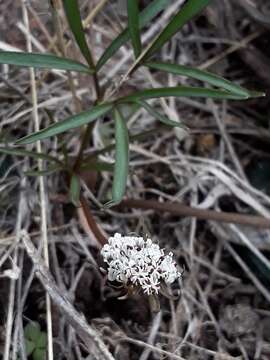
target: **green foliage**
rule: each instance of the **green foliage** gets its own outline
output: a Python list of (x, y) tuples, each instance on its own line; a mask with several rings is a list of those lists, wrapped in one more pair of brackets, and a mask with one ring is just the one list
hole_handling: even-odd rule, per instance
[(141, 100), (137, 102), (151, 115), (159, 121), (165, 124), (166, 125), (173, 127), (178, 127), (183, 128), (185, 127), (182, 123), (169, 119), (158, 112), (151, 106), (146, 102)]
[(67, 19), (71, 30), (73, 34), (77, 44), (80, 49), (81, 52), (84, 57), (89, 65), (90, 69), (94, 69), (94, 65), (90, 49), (89, 50), (85, 36), (81, 19), (80, 12), (77, 0), (63, 0), (63, 3)]
[[(88, 65), (69, 59), (47, 54), (32, 54), (0, 51), (0, 63), (39, 68), (58, 69), (85, 73), (93, 77), (97, 98), (89, 109), (52, 124), (46, 128), (26, 136), (16, 141), (16, 145), (25, 145), (51, 137), (60, 135), (70, 130), (86, 126), (83, 132), (80, 149), (75, 164), (69, 164), (69, 158), (64, 144), (63, 148), (64, 162), (46, 154), (41, 154), (19, 148), (4, 147), (0, 148), (0, 152), (9, 155), (13, 155), (45, 160), (49, 163), (48, 168), (41, 171), (33, 169), (26, 173), (31, 176), (42, 176), (59, 170), (64, 171), (69, 175), (70, 189), (70, 200), (78, 206), (80, 195), (80, 171), (87, 169), (98, 171), (112, 171), (112, 165), (104, 163), (98, 161), (98, 155), (115, 148), (115, 162), (113, 168), (113, 176), (112, 199), (106, 206), (111, 206), (121, 201), (125, 193), (128, 174), (129, 152), (129, 137), (126, 122), (133, 112), (142, 107), (157, 120), (168, 126), (181, 127), (184, 125), (168, 118), (158, 111), (145, 100), (149, 99), (167, 97), (193, 97), (235, 100), (241, 100), (264, 95), (261, 93), (247, 90), (217, 75), (191, 67), (179, 64), (156, 62), (148, 60), (189, 21), (199, 14), (209, 4), (210, 0), (188, 0), (172, 18), (148, 48), (143, 51), (141, 41), (141, 31), (146, 26), (168, 5), (168, 0), (154, 0), (139, 13), (138, 0), (127, 0), (127, 28), (115, 38), (101, 56), (95, 66), (85, 35), (77, 0), (62, 0), (69, 26), (77, 45)], [(152, 88), (147, 88), (119, 97), (119, 87), (113, 92), (114, 96), (107, 96), (106, 101), (103, 96), (107, 89), (100, 91), (99, 78), (99, 71), (124, 44), (131, 40), (135, 58), (135, 62), (127, 74), (131, 76), (140, 66), (146, 66), (150, 69), (182, 76), (186, 76), (209, 84), (213, 88), (184, 86)], [(88, 143), (94, 122), (106, 115), (110, 121), (114, 118), (115, 130), (115, 143), (109, 139), (107, 148), (96, 152), (94, 160), (85, 158), (84, 150)], [(65, 143), (65, 137), (60, 140)]]
[(162, 47), (166, 42), (172, 38), (174, 34), (178, 31), (189, 21), (197, 15), (208, 5), (211, 0), (188, 0), (185, 4), (172, 19), (169, 23), (164, 29), (153, 43), (144, 56), (145, 59), (150, 57)]
[(89, 161), (84, 163), (83, 163), (81, 167), (80, 166), (80, 171), (88, 171), (86, 170), (101, 172), (112, 172), (114, 168), (113, 164), (105, 162), (99, 161)]
[(78, 72), (91, 73), (93, 72), (89, 67), (71, 59), (65, 58), (60, 57), (48, 54), (25, 53), (21, 52), (4, 51), (0, 51), (0, 64), (6, 64), (13, 65), (23, 67), (30, 67), (37, 68), (54, 69), (72, 71)]
[(122, 97), (117, 100), (118, 103), (136, 102), (142, 99), (147, 99), (167, 97), (199, 97), (203, 98), (224, 99), (239, 100), (248, 99), (248, 96), (240, 95), (221, 90), (217, 90), (205, 88), (182, 86), (176, 87), (166, 87), (149, 89), (138, 91), (126, 96)]
[(28, 323), (24, 330), (25, 344), (27, 357), (31, 355), (34, 360), (45, 360), (46, 358), (47, 335), (46, 333), (41, 331), (40, 326), (37, 322), (30, 322), (32, 323)]
[(89, 110), (70, 117), (62, 121), (56, 123), (44, 129), (37, 132), (24, 137), (15, 142), (17, 144), (29, 144), (41, 140), (57, 135), (69, 130), (80, 127), (89, 123), (104, 115), (112, 109), (113, 105), (114, 104), (109, 103), (103, 104), (95, 106)]
[(16, 148), (4, 147), (6, 148), (0, 147), (0, 153), (2, 153), (10, 155), (19, 156), (37, 159), (47, 160), (47, 161), (56, 163), (59, 165), (63, 165), (63, 163), (61, 161), (54, 157), (43, 153), (38, 153), (33, 151), (29, 151), (24, 149)]
[(134, 52), (135, 59), (136, 58), (140, 55), (141, 51), (141, 41), (140, 37), (139, 18), (139, 14), (138, 1), (136, 0), (127, 0), (128, 18), (128, 27)]
[(185, 76), (191, 78), (209, 83), (209, 84), (235, 94), (246, 97), (250, 97), (251, 93), (247, 90), (221, 77), (206, 71), (203, 71), (192, 67), (175, 64), (168, 63), (154, 62), (144, 64), (148, 67), (152, 69), (163, 71), (174, 74), (179, 75)]
[[(130, 33), (128, 27), (115, 39), (112, 42), (109, 46), (104, 52), (98, 61), (96, 67), (98, 72), (111, 58), (130, 38)], [(168, 0), (153, 0), (139, 15), (139, 29), (143, 28), (147, 24), (161, 11), (168, 5)]]
[(79, 206), (80, 200), (80, 181), (79, 177), (75, 174), (74, 173), (71, 177), (70, 186), (69, 196), (70, 200), (76, 207)]
[(115, 151), (115, 161), (113, 179), (112, 200), (104, 206), (108, 207), (113, 206), (121, 201), (125, 193), (126, 184), (127, 180), (128, 173), (129, 153), (129, 137), (126, 122), (118, 109), (114, 109), (115, 131), (115, 136), (116, 140)]

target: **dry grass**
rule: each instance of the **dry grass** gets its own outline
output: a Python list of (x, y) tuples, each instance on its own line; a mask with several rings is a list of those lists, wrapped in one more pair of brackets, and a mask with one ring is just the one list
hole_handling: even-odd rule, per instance
[[(28, 321), (38, 321), (49, 335), (51, 320), (53, 340), (49, 336), (50, 359), (94, 359), (246, 359), (267, 360), (270, 356), (269, 319), (270, 230), (188, 217), (159, 212), (154, 209), (116, 208), (105, 211), (99, 209), (108, 197), (112, 181), (110, 173), (84, 175), (83, 191), (104, 234), (141, 232), (143, 222), (153, 239), (174, 253), (180, 265), (186, 268), (181, 285), (181, 297), (176, 301), (161, 299), (161, 313), (150, 314), (147, 299), (141, 296), (122, 301), (115, 299), (115, 291), (106, 284), (99, 270), (100, 260), (97, 240), (80, 211), (69, 204), (66, 195), (68, 190), (63, 174), (56, 173), (43, 178), (24, 177), (23, 172), (37, 165), (32, 160), (2, 155), (0, 162), (0, 264), (1, 268), (0, 305), (0, 351), (5, 359), (16, 359), (16, 350), (20, 349), (22, 359), (27, 359), (23, 345), (23, 328)], [(270, 198), (267, 193), (255, 188), (249, 178), (248, 168), (263, 159), (269, 159), (269, 132), (267, 128), (269, 100), (268, 96), (245, 103), (171, 99), (156, 100), (152, 103), (171, 118), (183, 121), (190, 129), (189, 133), (159, 126), (145, 111), (139, 110), (129, 118), (128, 126), (132, 135), (148, 130), (157, 129), (131, 144), (130, 174), (126, 198), (154, 199), (163, 202), (177, 202), (204, 210), (227, 211), (270, 218)], [(269, 89), (269, 80), (256, 71), (256, 61), (267, 68), (263, 58), (269, 56), (269, 23), (264, 15), (270, 11), (263, 1), (258, 1), (256, 12), (250, 12), (249, 1), (216, 1), (205, 11), (205, 16), (185, 27), (161, 52), (162, 59), (208, 68), (237, 82), (254, 88)], [(94, 100), (92, 84), (81, 76), (76, 78), (59, 71), (36, 72), (30, 83), (29, 70), (1, 66), (0, 107), (1, 145), (49, 123), (67, 117), (79, 107), (88, 108)], [(27, 1), (24, 19), (20, 15), (25, 3), (6, 0), (2, 15), (0, 49), (6, 50), (14, 48), (22, 50), (32, 47), (34, 51), (61, 53), (48, 11), (47, 2)], [(101, 83), (109, 94), (122, 85), (120, 91), (124, 94), (134, 89), (149, 86), (174, 86), (193, 82), (184, 78), (153, 73), (144, 68), (128, 77), (132, 61), (132, 49), (126, 44), (102, 71)], [(97, 59), (125, 23), (126, 19), (117, 1), (81, 1), (82, 13), (86, 21), (88, 39)], [(68, 153), (74, 157), (78, 150), (80, 132), (76, 131), (55, 139), (46, 140), (42, 145), (42, 150), (54, 156), (65, 143)], [(184, 0), (170, 2), (165, 12), (144, 31), (143, 42), (146, 47)], [(108, 123), (98, 123), (93, 132), (93, 142), (86, 150), (89, 154), (112, 141), (112, 129)], [(79, 52), (70, 40), (65, 21), (61, 17), (65, 51), (70, 57), (79, 59)], [(40, 258), (44, 240), (48, 239), (50, 272)], [(113, 151), (101, 154), (100, 159), (113, 162)], [(246, 54), (251, 49), (256, 55), (255, 60)], [(27, 28), (26, 13), (29, 17), (31, 34)], [(33, 106), (35, 111), (35, 126), (32, 116)], [(54, 302), (50, 307), (49, 295)]]

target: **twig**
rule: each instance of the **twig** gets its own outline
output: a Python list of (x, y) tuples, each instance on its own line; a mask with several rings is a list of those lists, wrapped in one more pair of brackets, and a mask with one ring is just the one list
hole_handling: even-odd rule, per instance
[(229, 223), (246, 225), (264, 228), (270, 228), (270, 219), (265, 218), (261, 216), (246, 215), (235, 213), (219, 212), (212, 210), (201, 209), (188, 206), (178, 203), (174, 203), (160, 202), (153, 200), (144, 200), (128, 199), (123, 201), (117, 206), (122, 207), (134, 208), (139, 209), (148, 209), (157, 210), (163, 212), (168, 212), (174, 215), (189, 217), (194, 217), (198, 219), (205, 220), (211, 220), (221, 222)]
[(199, 66), (198, 69), (204, 70), (210, 67), (230, 54), (246, 46), (265, 32), (264, 30), (259, 30), (247, 36), (237, 44), (235, 45), (230, 46), (229, 48), (225, 50), (221, 53), (214, 57), (208, 60), (204, 63)]
[(100, 354), (102, 359), (107, 360), (115, 360), (94, 328), (93, 328), (88, 324), (83, 316), (76, 310), (68, 299), (68, 294), (64, 290), (59, 288), (42, 259), (40, 258), (36, 249), (32, 243), (28, 235), (24, 232), (22, 239), (28, 255), (35, 265), (37, 278), (40, 280), (52, 300), (64, 314), (69, 322), (74, 328), (77, 333), (87, 346), (90, 353), (93, 354), (93, 343)]
[(14, 321), (13, 344), (12, 352), (12, 356), (11, 359), (13, 360), (17, 360), (18, 358), (18, 345), (20, 345), (20, 359), (23, 360), (27, 360), (27, 357), (25, 349), (25, 343), (23, 327), (22, 319), (23, 315), (23, 311), (24, 307), (21, 300), (22, 288), (22, 284), (24, 257), (24, 250), (20, 252), (20, 253), (18, 265), (20, 270), (20, 275), (17, 281), (16, 305), (16, 317)]
[[(8, 306), (8, 310), (6, 328), (5, 341), (5, 345), (3, 357), (3, 360), (10, 360), (10, 353), (11, 337), (13, 325), (14, 313), (15, 294), (16, 290), (16, 280), (11, 278), (10, 283)], [(13, 264), (13, 268), (17, 266), (18, 258), (18, 245), (20, 238), (20, 234), (22, 223), (22, 219), (23, 197), (21, 191), (20, 197), (17, 215), (16, 228), (16, 240), (14, 252)], [(25, 185), (25, 179), (23, 179), (20, 185)]]
[[(191, 267), (193, 264), (193, 257), (195, 250), (195, 244), (197, 225), (197, 218), (195, 217), (194, 216), (191, 220), (189, 235), (189, 249), (190, 255)], [(194, 205), (198, 204), (198, 187), (195, 185), (194, 184), (193, 190), (191, 194), (191, 205)]]
[(99, 2), (98, 3), (86, 18), (83, 22), (84, 27), (88, 28), (93, 20), (97, 14), (101, 11), (108, 1), (109, 0), (99, 0)]

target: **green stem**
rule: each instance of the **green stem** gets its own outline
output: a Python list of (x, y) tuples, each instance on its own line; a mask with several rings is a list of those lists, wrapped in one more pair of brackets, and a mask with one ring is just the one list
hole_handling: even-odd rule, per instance
[(83, 153), (89, 141), (91, 133), (92, 133), (93, 125), (94, 124), (88, 124), (82, 136), (82, 138), (79, 151), (74, 164), (73, 168), (76, 173), (79, 169), (83, 160)]
[(97, 101), (96, 99), (96, 101), (97, 103), (101, 101), (102, 97), (102, 95), (100, 87), (98, 78), (97, 73), (94, 73), (93, 76), (94, 83), (96, 94)]
[[(94, 124), (88, 124), (82, 136), (82, 138), (80, 148), (76, 159), (74, 165), (74, 171), (78, 170), (83, 160), (83, 153), (89, 141), (93, 128)], [(101, 89), (100, 91), (99, 80), (96, 72), (93, 75), (94, 85), (96, 93), (96, 99), (95, 104), (97, 104), (102, 100)]]

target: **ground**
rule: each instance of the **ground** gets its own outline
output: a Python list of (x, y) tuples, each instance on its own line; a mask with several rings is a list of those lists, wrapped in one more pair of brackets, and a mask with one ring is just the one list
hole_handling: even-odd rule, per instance
[[(155, 58), (197, 67), (223, 76), (246, 88), (265, 92), (266, 96), (246, 100), (222, 101), (185, 98), (154, 100), (151, 104), (173, 120), (181, 121), (188, 130), (166, 127), (144, 111), (127, 107), (123, 110), (131, 138), (129, 174), (125, 200), (116, 207), (104, 210), (102, 206), (111, 196), (112, 177), (109, 171), (97, 172), (90, 167), (81, 172), (81, 191), (85, 204), (73, 204), (68, 195), (68, 175), (62, 171), (52, 172), (41, 178), (24, 172), (37, 170), (37, 160), (18, 154), (0, 154), (0, 264), (1, 268), (0, 305), (0, 352), (5, 360), (23, 344), (26, 324), (38, 323), (42, 332), (50, 334), (46, 307), (51, 315), (53, 340), (48, 337), (56, 359), (175, 359), (250, 359), (265, 360), (270, 358), (269, 318), (270, 314), (270, 220), (270, 162), (269, 143), (270, 67), (268, 59), (270, 55), (270, 7), (264, 0), (213, 0), (202, 15), (191, 21), (164, 46)], [(173, 292), (181, 291), (175, 300), (160, 295), (161, 312), (151, 313), (148, 296), (140, 293), (123, 300), (118, 300), (119, 291), (110, 285), (100, 267), (105, 267), (100, 255), (100, 242), (117, 232), (147, 234), (167, 252), (172, 251), (182, 274), (181, 281), (173, 286)], [(41, 128), (92, 106), (95, 99), (94, 83), (83, 75), (70, 77), (66, 72), (37, 70), (35, 74), (38, 99), (38, 121)], [(13, 146), (14, 140), (34, 131), (36, 125), (33, 118), (29, 69), (0, 65), (0, 147)], [(104, 50), (127, 23), (124, 1), (104, 1), (104, 6), (86, 27), (85, 33), (96, 60)], [(29, 0), (26, 4), (33, 51), (61, 54), (61, 45), (57, 40), (49, 2)], [(29, 32), (21, 0), (0, 2), (0, 50), (25, 50)], [(149, 87), (186, 85), (203, 86), (200, 82), (182, 77), (150, 70), (145, 67), (134, 72), (121, 88), (118, 96)], [(114, 89), (133, 63), (132, 45), (127, 42), (101, 71), (101, 87), (108, 94)], [(80, 130), (75, 129), (66, 134), (41, 142), (42, 149), (47, 155), (63, 157), (62, 150), (69, 154), (69, 162), (73, 162), (79, 150)], [(85, 153), (90, 155), (113, 142), (113, 127), (109, 118), (105, 118), (92, 129), (93, 136), (85, 148)], [(143, 46), (147, 46), (185, 1), (175, 0), (143, 30)], [(61, 20), (62, 42), (67, 56), (84, 62), (70, 32), (59, 0), (58, 12)], [(79, 1), (83, 18), (87, 19), (99, 1)], [(49, 270), (36, 249), (47, 239), (49, 246)], [(100, 152), (99, 161), (113, 163), (115, 153), (111, 149)], [(28, 151), (36, 151), (36, 144), (27, 146)], [(46, 293), (53, 300), (50, 308)], [(142, 8), (150, 2), (140, 1)]]

